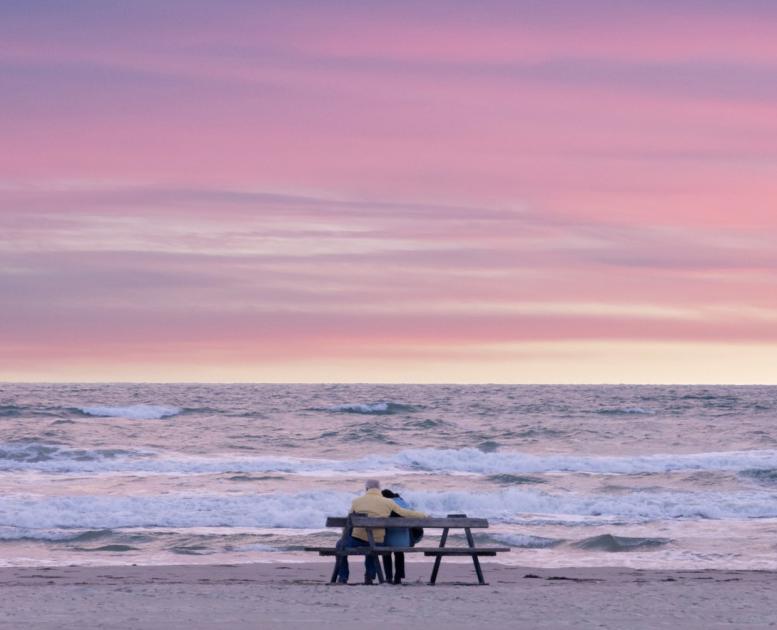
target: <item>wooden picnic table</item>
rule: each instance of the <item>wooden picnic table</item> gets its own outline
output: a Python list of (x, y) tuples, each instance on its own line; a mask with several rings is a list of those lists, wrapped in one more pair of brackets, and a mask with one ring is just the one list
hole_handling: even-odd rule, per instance
[[(429, 584), (435, 584), (443, 556), (471, 556), (479, 584), (486, 584), (479, 558), (481, 556), (494, 556), (498, 553), (510, 551), (510, 547), (476, 547), (471, 529), (490, 527), (486, 518), (471, 518), (464, 514), (450, 514), (443, 518), (376, 518), (354, 513), (346, 517), (327, 517), (326, 527), (342, 527), (345, 535), (354, 527), (365, 528), (368, 538), (368, 546), (342, 549), (334, 547), (305, 547), (305, 551), (317, 552), (322, 556), (335, 556), (335, 564), (330, 582), (335, 583), (343, 557), (355, 555), (372, 555), (376, 559), (378, 580), (382, 584), (385, 580), (378, 556), (390, 553), (422, 553), (426, 556), (434, 556), (435, 560)], [(442, 529), (439, 545), (435, 547), (387, 547), (375, 543), (373, 530), (392, 528), (419, 528), (428, 529)], [(467, 546), (451, 547), (446, 546), (450, 529), (463, 529), (467, 540)]]

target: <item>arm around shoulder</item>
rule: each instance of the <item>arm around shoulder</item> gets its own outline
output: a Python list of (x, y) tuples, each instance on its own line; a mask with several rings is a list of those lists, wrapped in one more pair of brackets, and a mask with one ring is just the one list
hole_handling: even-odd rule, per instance
[(395, 504), (397, 506), (392, 508), (392, 510), (400, 515), (400, 516), (408, 518), (426, 518), (428, 515), (425, 513), (418, 511), (411, 510), (406, 508), (403, 508)]

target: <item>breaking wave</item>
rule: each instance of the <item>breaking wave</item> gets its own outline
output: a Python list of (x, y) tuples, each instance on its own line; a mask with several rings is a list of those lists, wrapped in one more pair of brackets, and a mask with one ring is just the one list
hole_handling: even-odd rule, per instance
[(603, 534), (572, 543), (575, 547), (586, 550), (596, 550), (610, 552), (618, 552), (641, 551), (658, 548), (669, 544), (672, 540), (665, 538), (637, 537), (627, 537), (617, 536), (610, 534)]
[(759, 468), (740, 471), (740, 475), (744, 476), (765, 484), (777, 484), (777, 468)]
[(26, 540), (35, 541), (60, 542), (88, 542), (103, 539), (111, 536), (114, 533), (108, 529), (100, 530), (74, 531), (70, 530), (39, 528), (27, 528), (4, 525), (0, 527), (0, 541), (22, 541)]
[[(96, 531), (133, 527), (156, 528), (228, 527), (322, 529), (327, 515), (346, 514), (354, 495), (350, 492), (326, 491), (309, 491), (294, 494), (222, 495), (192, 494), (175, 494), (160, 496), (57, 496), (41, 497), (32, 495), (0, 497), (0, 521), (8, 528), (25, 531), (28, 537), (33, 530), (75, 529)], [(729, 519), (777, 517), (777, 494), (762, 491), (730, 493), (635, 492), (617, 496), (605, 495), (557, 494), (528, 490), (509, 489), (493, 493), (455, 491), (447, 492), (403, 492), (404, 496), (415, 508), (431, 514), (466, 513), (488, 518), (497, 523), (527, 524), (537, 515), (563, 524), (570, 516), (595, 522), (637, 523), (663, 519)]]
[(411, 405), (389, 402), (377, 402), (368, 404), (360, 403), (351, 403), (338, 405), (324, 409), (314, 409), (317, 411), (326, 411), (336, 413), (348, 413), (374, 415), (386, 415), (404, 413), (415, 411), (415, 407)]
[[(48, 444), (36, 442), (21, 441), (0, 444), (0, 470), (27, 469), (48, 469), (52, 464), (54, 469), (84, 466), (87, 469), (101, 469), (99, 462), (106, 462), (110, 460), (124, 460), (130, 457), (142, 458), (151, 456), (151, 452), (120, 449), (74, 449), (55, 444)], [(106, 468), (110, 470), (110, 464), (105, 464)]]
[(96, 406), (78, 407), (79, 411), (86, 415), (101, 417), (135, 419), (160, 419), (177, 415), (183, 412), (181, 408), (172, 406), (141, 404), (136, 405), (123, 406)]
[(171, 452), (112, 449), (84, 450), (43, 443), (0, 443), (0, 470), (37, 470), (51, 472), (136, 472), (159, 473), (276, 473), (310, 475), (366, 474), (384, 472), (406, 473), (410, 472), (436, 474), (465, 473), (488, 475), (499, 483), (527, 483), (519, 477), (524, 474), (555, 472), (608, 474), (635, 474), (717, 470), (730, 471), (745, 471), (755, 469), (777, 469), (777, 450), (736, 451), (687, 454), (663, 454), (622, 456), (532, 455), (520, 452), (484, 452), (476, 448), (450, 449), (407, 449), (396, 453), (344, 460), (264, 456), (243, 457), (228, 455), (217, 457), (189, 456)]
[(622, 408), (607, 408), (598, 410), (597, 413), (604, 415), (656, 415), (655, 411), (651, 409), (639, 407), (624, 407)]
[(538, 549), (555, 547), (565, 542), (563, 539), (550, 538), (525, 534), (507, 533), (495, 533), (488, 536), (498, 543), (509, 545), (510, 547), (528, 549)]
[(518, 475), (506, 473), (489, 475), (487, 480), (503, 485), (535, 484), (546, 483), (546, 480), (536, 477), (522, 475)]
[(131, 551), (138, 551), (140, 548), (122, 544), (109, 544), (96, 547), (84, 548), (86, 547), (76, 547), (75, 550), (83, 552), (102, 552), (119, 553)]
[(483, 452), (474, 448), (457, 449), (416, 449), (402, 451), (389, 458), (386, 464), (393, 464), (400, 468), (433, 472), (465, 472), (495, 475), (502, 474), (557, 472), (633, 474), (697, 470), (739, 470), (756, 467), (777, 467), (777, 450), (716, 452), (689, 454), (664, 454), (621, 456), (534, 455), (518, 452)]

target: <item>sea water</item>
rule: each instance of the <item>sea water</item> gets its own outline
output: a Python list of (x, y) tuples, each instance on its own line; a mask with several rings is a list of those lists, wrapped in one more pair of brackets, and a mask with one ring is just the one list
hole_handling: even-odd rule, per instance
[[(639, 568), (777, 568), (777, 387), (356, 385), (37, 385), (0, 384), (0, 565), (237, 563), (318, 560), (301, 549), (306, 545), (333, 545), (340, 533), (324, 528), (326, 515), (344, 515), (368, 478), (375, 478), (404, 497), (414, 508), (439, 516), (456, 512), (489, 519), (491, 527), (476, 534), (478, 544), (512, 546), (501, 562), (544, 567), (621, 565)], [(435, 532), (429, 530), (424, 544), (435, 544)]]

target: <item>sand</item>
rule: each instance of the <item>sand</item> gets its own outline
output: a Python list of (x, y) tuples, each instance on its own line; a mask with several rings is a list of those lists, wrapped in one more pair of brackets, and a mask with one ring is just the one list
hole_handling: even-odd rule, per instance
[[(496, 628), (764, 628), (777, 625), (777, 573), (757, 571), (643, 571), (619, 568), (537, 569), (484, 563), (487, 586), (475, 586), (471, 564), (443, 564), (438, 586), (426, 586), (431, 563), (407, 563), (408, 583), (401, 586), (328, 585), (331, 563), (308, 563), (196, 566), (0, 568), (0, 628), (17, 630), (60, 629), (139, 629), (190, 630), (201, 628), (247, 629), (252, 628), (362, 628), (369, 627), (445, 629), (488, 626)], [(362, 575), (357, 562), (352, 575)]]

